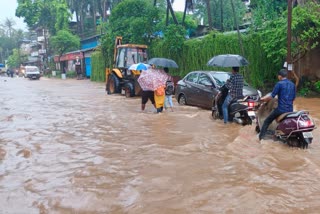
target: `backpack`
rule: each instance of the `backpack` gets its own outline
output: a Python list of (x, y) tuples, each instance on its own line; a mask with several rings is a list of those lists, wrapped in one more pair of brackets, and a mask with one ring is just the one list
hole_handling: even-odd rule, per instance
[(174, 91), (174, 85), (173, 81), (169, 80), (166, 81), (166, 85), (165, 94), (168, 95), (173, 95)]

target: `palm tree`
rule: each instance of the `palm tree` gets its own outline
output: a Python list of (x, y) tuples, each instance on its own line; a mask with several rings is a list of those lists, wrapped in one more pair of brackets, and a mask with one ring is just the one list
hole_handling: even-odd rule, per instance
[(10, 39), (12, 36), (13, 30), (13, 26), (16, 24), (14, 20), (9, 18), (4, 19), (6, 20), (1, 25), (5, 31), (5, 32), (8, 36)]

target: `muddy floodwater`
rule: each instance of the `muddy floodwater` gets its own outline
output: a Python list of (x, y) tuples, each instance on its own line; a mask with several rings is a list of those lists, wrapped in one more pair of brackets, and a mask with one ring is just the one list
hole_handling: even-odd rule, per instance
[[(236, 124), (224, 125), (222, 121), (212, 121), (210, 111), (188, 106), (178, 106), (176, 102), (174, 112), (167, 111), (161, 114), (155, 114), (151, 104), (147, 103), (146, 112), (140, 113), (140, 98), (126, 98), (120, 95), (106, 95), (104, 83), (95, 83), (88, 80), (52, 79), (43, 78), (38, 81), (32, 81), (22, 78), (10, 78), (0, 77), (0, 213), (10, 214), (57, 213), (123, 213), (142, 214), (236, 213), (320, 213), (320, 128), (313, 131), (314, 139), (308, 150), (294, 148), (269, 140), (259, 142), (253, 126), (242, 127)], [(295, 102), (295, 108), (308, 110), (316, 123), (320, 125), (320, 98), (298, 98)]]

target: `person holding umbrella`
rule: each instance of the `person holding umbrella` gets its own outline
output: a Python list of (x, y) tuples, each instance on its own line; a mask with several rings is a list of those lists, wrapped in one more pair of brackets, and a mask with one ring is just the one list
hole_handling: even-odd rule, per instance
[(154, 91), (150, 90), (142, 90), (141, 96), (142, 98), (141, 102), (142, 100), (141, 107), (141, 111), (144, 111), (145, 109), (146, 104), (148, 101), (149, 100), (151, 101), (152, 105), (156, 108), (154, 96)]
[(229, 105), (233, 99), (239, 99), (243, 98), (243, 92), (244, 80), (243, 76), (239, 73), (239, 67), (242, 66), (247, 66), (249, 63), (244, 57), (236, 54), (223, 54), (212, 57), (207, 63), (208, 66), (229, 67), (232, 67), (232, 74), (229, 80), (227, 81), (225, 86), (229, 89), (228, 95), (226, 97), (222, 105), (222, 110), (224, 121), (225, 124), (229, 122), (229, 113), (228, 109)]
[(222, 107), (224, 122), (226, 125), (229, 121), (229, 116), (228, 118), (229, 113), (228, 108), (231, 101), (235, 99), (239, 99), (243, 98), (243, 92), (244, 80), (243, 76), (239, 73), (239, 67), (232, 67), (232, 74), (229, 80), (227, 80), (226, 85), (226, 86), (229, 90), (229, 92), (223, 103)]
[(157, 112), (161, 112), (161, 107), (163, 104), (161, 105), (161, 98), (163, 95), (163, 101), (162, 103), (164, 103), (164, 90), (165, 84), (168, 78), (168, 76), (164, 71), (160, 69), (156, 69), (154, 65), (153, 64), (152, 68), (148, 68), (147, 70), (143, 70), (138, 79), (139, 80), (137, 80), (140, 86), (143, 91), (142, 98), (142, 110), (144, 110), (145, 104), (149, 98), (157, 110)]

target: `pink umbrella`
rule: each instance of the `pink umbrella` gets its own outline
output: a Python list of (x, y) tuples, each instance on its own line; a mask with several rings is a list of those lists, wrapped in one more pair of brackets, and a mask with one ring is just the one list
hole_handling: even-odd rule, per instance
[(149, 69), (142, 71), (142, 72), (137, 80), (140, 85), (141, 89), (145, 91), (149, 90), (153, 91), (160, 87), (165, 86), (168, 76), (163, 70), (155, 69)]

